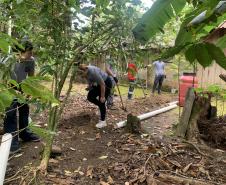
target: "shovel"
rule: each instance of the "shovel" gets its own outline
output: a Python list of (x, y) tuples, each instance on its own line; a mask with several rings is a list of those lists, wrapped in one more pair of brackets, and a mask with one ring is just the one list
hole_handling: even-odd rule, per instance
[(117, 89), (119, 93), (120, 99), (121, 100), (122, 108), (125, 112), (126, 110), (127, 112), (126, 107), (124, 107), (124, 106), (121, 94), (118, 84), (116, 82)]

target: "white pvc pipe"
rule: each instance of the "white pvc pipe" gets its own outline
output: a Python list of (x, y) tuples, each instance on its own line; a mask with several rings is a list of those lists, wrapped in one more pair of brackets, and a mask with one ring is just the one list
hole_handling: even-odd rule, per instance
[[(143, 114), (138, 116), (138, 118), (142, 121), (158, 114), (168, 111), (177, 107), (177, 103), (176, 105), (177, 102), (173, 102), (168, 104), (170, 105), (168, 106), (163, 108), (147, 113)], [(116, 124), (118, 129), (119, 128), (120, 128), (125, 126), (126, 124), (126, 120), (124, 121), (119, 122)]]
[(148, 113), (143, 114), (137, 117), (141, 120), (141, 121), (149, 118), (150, 117), (154, 116), (158, 114), (162, 113), (177, 107), (177, 105), (175, 104), (171, 105), (170, 105), (166, 107), (162, 108), (158, 110), (153, 111)]
[(0, 149), (0, 185), (3, 185), (6, 171), (7, 164), (10, 150), (12, 139), (12, 134), (11, 134), (8, 133), (3, 135), (1, 144)]
[(177, 101), (172, 102), (168, 103), (168, 105), (172, 105), (180, 103)]

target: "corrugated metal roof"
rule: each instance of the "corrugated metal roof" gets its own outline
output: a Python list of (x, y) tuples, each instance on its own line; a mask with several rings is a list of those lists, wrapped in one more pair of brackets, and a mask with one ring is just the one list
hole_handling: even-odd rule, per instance
[(226, 28), (226, 19), (224, 22), (220, 24), (218, 28)]

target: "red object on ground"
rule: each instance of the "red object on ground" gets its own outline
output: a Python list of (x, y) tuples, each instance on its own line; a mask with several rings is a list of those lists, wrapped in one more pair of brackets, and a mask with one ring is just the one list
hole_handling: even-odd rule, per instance
[(179, 106), (183, 107), (184, 106), (186, 94), (189, 87), (192, 87), (197, 88), (198, 86), (198, 80), (195, 73), (182, 73), (184, 74), (180, 77), (179, 92)]
[(136, 79), (135, 75), (136, 77), (137, 70), (136, 65), (133, 63), (129, 63), (128, 66), (128, 79), (131, 80), (135, 80)]

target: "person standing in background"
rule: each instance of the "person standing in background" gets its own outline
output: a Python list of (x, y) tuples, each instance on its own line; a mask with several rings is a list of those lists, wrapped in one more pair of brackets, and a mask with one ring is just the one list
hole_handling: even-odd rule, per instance
[(160, 61), (155, 61), (153, 64), (153, 65), (155, 69), (155, 77), (153, 86), (152, 93), (154, 93), (157, 87), (158, 93), (159, 94), (161, 94), (161, 90), (164, 79), (165, 78), (166, 78), (165, 72), (164, 67), (165, 69), (165, 63), (163, 61), (159, 60)]
[(136, 66), (132, 61), (131, 59), (128, 64), (128, 66), (127, 71), (128, 71), (127, 75), (129, 83), (128, 98), (129, 100), (132, 99), (134, 91), (135, 82), (136, 80), (136, 76), (138, 71)]
[(106, 102), (107, 100), (107, 108), (109, 109), (113, 106), (114, 90), (115, 86), (118, 82), (118, 79), (117, 79), (113, 64), (113, 62), (108, 56), (105, 66), (105, 70), (107, 74), (108, 74), (112, 81), (112, 86), (110, 94), (107, 99)]
[[(36, 142), (40, 141), (40, 138), (35, 134), (30, 131), (27, 127), (28, 127), (29, 119), (29, 105), (26, 103), (21, 103), (15, 98), (10, 106), (6, 110), (4, 121), (4, 132), (7, 133), (12, 133), (13, 135), (13, 139), (11, 145), (10, 151), (14, 153), (20, 150), (19, 142), (17, 134), (17, 109), (19, 113), (19, 119), (18, 117), (19, 125), (19, 137), (24, 141), (31, 141)], [(35, 70), (35, 61), (33, 55), (33, 46), (31, 42), (27, 40), (26, 40), (22, 42), (23, 49), (17, 47), (16, 51), (14, 51), (18, 53), (18, 57), (11, 75), (11, 78), (17, 82), (19, 84), (29, 76), (34, 76)], [(20, 87), (16, 88), (15, 86), (15, 88), (18, 92), (23, 93)]]

